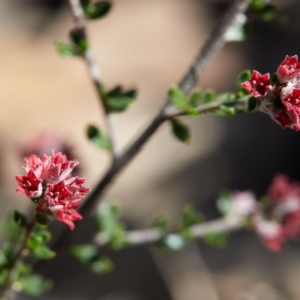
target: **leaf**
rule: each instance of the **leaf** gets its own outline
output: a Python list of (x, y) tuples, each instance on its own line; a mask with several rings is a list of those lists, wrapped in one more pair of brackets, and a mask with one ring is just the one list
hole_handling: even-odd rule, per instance
[(99, 274), (105, 274), (113, 271), (114, 269), (114, 265), (112, 261), (106, 257), (104, 256), (99, 256), (96, 260), (92, 262), (90, 267), (93, 272)]
[(89, 48), (89, 44), (87, 38), (86, 38), (84, 30), (76, 28), (70, 31), (70, 38), (76, 48), (75, 47), (76, 52), (78, 52), (85, 53), (88, 49)]
[(215, 98), (215, 94), (214, 91), (210, 90), (206, 90), (208, 91), (205, 91), (203, 95), (203, 99), (202, 102), (205, 103), (209, 103), (213, 102)]
[(14, 212), (14, 220), (17, 225), (21, 227), (26, 227), (27, 223), (27, 217), (22, 213), (16, 210)]
[(41, 243), (46, 243), (50, 241), (51, 239), (51, 234), (47, 228), (45, 226), (41, 225), (37, 225), (34, 230), (32, 234), (32, 236), (37, 237), (43, 242)]
[(203, 240), (208, 245), (217, 248), (223, 248), (227, 245), (227, 241), (228, 235), (227, 233), (217, 232), (213, 233), (211, 233), (206, 235)]
[(33, 251), (39, 246), (42, 244), (43, 244), (43, 240), (40, 236), (34, 235), (36, 236), (32, 236), (28, 238), (27, 242), (27, 246), (29, 250)]
[(95, 245), (89, 244), (85, 244), (87, 245), (78, 245), (74, 246), (71, 248), (71, 252), (77, 259), (83, 263), (89, 263), (93, 261), (98, 254), (98, 250)]
[(184, 230), (187, 229), (196, 224), (203, 222), (205, 219), (204, 215), (200, 213), (196, 212), (196, 211), (193, 206), (189, 205), (188, 205), (184, 208), (183, 213), (181, 219), (180, 226), (180, 230)]
[(163, 231), (167, 229), (168, 225), (169, 222), (167, 217), (163, 215), (159, 215), (161, 216), (157, 216), (154, 220), (153, 219), (152, 226), (150, 226), (159, 230), (162, 230)]
[(44, 226), (48, 225), (49, 221), (49, 219), (47, 215), (42, 213), (37, 213), (35, 217), (36, 217), (36, 220), (38, 224)]
[(219, 108), (211, 112), (210, 114), (218, 116), (231, 116), (235, 115), (236, 112), (234, 107), (229, 107), (225, 105), (221, 105)]
[(7, 238), (11, 240), (13, 240), (20, 237), (20, 235), (22, 232), (22, 228), (18, 225), (16, 223), (14, 219), (14, 215), (12, 214), (10, 214), (5, 218), (3, 227), (4, 235)]
[(36, 275), (30, 275), (19, 278), (16, 282), (13, 283), (12, 288), (17, 291), (28, 295), (35, 296), (39, 296), (50, 290), (52, 286), (52, 282), (50, 280), (46, 280), (41, 277), (42, 276)]
[(97, 219), (98, 225), (98, 229), (100, 233), (106, 236), (106, 238), (111, 239), (113, 236), (115, 230), (119, 222), (119, 215), (120, 215), (118, 206), (115, 205), (110, 203), (105, 203), (101, 205), (100, 206), (98, 212)]
[(9, 261), (12, 259), (13, 259), (14, 255), (14, 249), (12, 245), (8, 243), (5, 243), (2, 247), (2, 249), (0, 250), (2, 250), (4, 255), (8, 262)]
[(37, 258), (45, 260), (51, 259), (55, 257), (56, 253), (46, 246), (44, 245), (38, 245), (31, 249), (30, 249), (33, 255)]
[(220, 196), (218, 200), (217, 201), (217, 207), (219, 211), (222, 215), (227, 215), (230, 210), (231, 206), (230, 197), (230, 195), (228, 191), (223, 191)]
[(87, 128), (87, 135), (90, 141), (95, 144), (99, 148), (110, 152), (111, 150), (111, 143), (107, 135), (106, 135), (99, 129), (95, 126), (93, 125), (89, 125)]
[(171, 119), (173, 120), (170, 120), (172, 128), (172, 131), (174, 135), (178, 140), (183, 142), (187, 144), (190, 143), (190, 135), (189, 128), (183, 123), (175, 119)]
[(187, 106), (187, 102), (186, 98), (184, 94), (178, 86), (174, 85), (172, 85), (168, 93), (168, 98), (170, 102), (171, 103), (177, 108), (182, 111), (185, 111)]
[(243, 93), (243, 95), (248, 95), (249, 93), (240, 85), (243, 83), (251, 79), (251, 74), (253, 73), (249, 70), (243, 70), (238, 76), (236, 80), (236, 84), (237, 88), (238, 91)]
[(200, 104), (202, 97), (202, 93), (198, 90), (194, 91), (193, 91), (189, 98), (189, 103), (192, 107), (196, 107)]
[(169, 234), (161, 241), (157, 243), (157, 246), (163, 249), (168, 250), (177, 251), (181, 250), (186, 246), (186, 242), (187, 242), (185, 238), (178, 234)]
[(103, 94), (103, 89), (102, 92), (102, 96), (105, 102), (105, 104), (109, 112), (119, 113), (125, 111), (134, 100), (135, 100), (136, 96), (136, 90), (132, 89), (128, 91), (123, 91), (121, 86), (117, 86), (117, 87), (113, 89), (107, 93)]
[(106, 1), (101, 1), (103, 2), (97, 2), (93, 4), (90, 4), (86, 5), (84, 11), (87, 17), (92, 20), (98, 19), (103, 17), (106, 15), (107, 15), (111, 8), (111, 3)]
[(77, 53), (73, 46), (71, 45), (66, 44), (61, 42), (55, 42), (55, 46), (58, 53), (63, 56), (66, 57), (74, 57), (78, 54)]
[(254, 97), (249, 97), (248, 102), (248, 111), (251, 112), (255, 110), (258, 105), (258, 100)]

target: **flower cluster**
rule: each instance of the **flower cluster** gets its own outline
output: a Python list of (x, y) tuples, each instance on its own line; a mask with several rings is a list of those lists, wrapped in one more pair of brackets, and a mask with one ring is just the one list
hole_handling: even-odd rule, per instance
[(85, 179), (77, 177), (72, 177), (71, 173), (75, 167), (80, 163), (76, 160), (68, 160), (64, 154), (53, 150), (53, 155), (49, 156), (45, 155), (40, 158), (34, 154), (25, 158), (26, 163), (23, 167), (28, 175), (22, 176), (16, 176), (19, 185), (16, 191), (21, 193), (30, 198), (37, 204), (36, 209), (38, 213), (55, 216), (57, 219), (65, 223), (73, 230), (75, 226), (73, 221), (81, 220), (82, 217), (76, 210), (82, 199), (90, 189), (83, 186)]
[(254, 195), (248, 192), (233, 194), (231, 198), (231, 210), (242, 216), (248, 215), (253, 228), (265, 245), (271, 250), (277, 252), (281, 250), (285, 242), (289, 240), (296, 240), (300, 238), (300, 184), (291, 182), (289, 180), (285, 175), (276, 175), (269, 189), (263, 205), (256, 201)]
[(276, 73), (272, 77), (272, 82), (271, 82), (269, 73), (263, 75), (256, 71), (253, 71), (251, 79), (242, 83), (242, 87), (249, 92), (252, 96), (256, 98), (258, 105), (258, 109), (270, 115), (274, 121), (280, 124), (284, 128), (292, 128), (298, 131), (300, 130), (300, 66), (297, 55), (292, 56), (286, 56), (282, 63), (279, 66)]

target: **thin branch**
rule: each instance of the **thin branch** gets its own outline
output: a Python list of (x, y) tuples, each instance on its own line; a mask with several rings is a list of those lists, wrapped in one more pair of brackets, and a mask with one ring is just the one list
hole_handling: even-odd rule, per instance
[(109, 112), (106, 105), (102, 98), (100, 93), (101, 81), (101, 73), (93, 55), (88, 37), (86, 26), (86, 22), (85, 15), (79, 0), (68, 0), (69, 5), (76, 29), (80, 30), (84, 37), (88, 41), (89, 47), (82, 55), (95, 88), (98, 96), (101, 107), (105, 113), (106, 123), (108, 133), (112, 146), (112, 150), (113, 158), (116, 159), (120, 154), (120, 150), (118, 147), (115, 130), (112, 118), (112, 116)]
[[(204, 69), (212, 58), (222, 47), (226, 41), (224, 37), (227, 32), (235, 23), (238, 15), (242, 14), (247, 8), (251, 0), (237, 0), (230, 6), (228, 10), (212, 32), (211, 36), (196, 58), (193, 64), (184, 77), (181, 82), (180, 87), (185, 93), (189, 92), (196, 84), (202, 74)], [(135, 141), (125, 150), (123, 154), (109, 170), (90, 195), (82, 206), (80, 210), (84, 216), (88, 215), (101, 195), (114, 178), (116, 174), (120, 172), (135, 156), (140, 151), (142, 147), (156, 131), (164, 121), (168, 120), (172, 116), (176, 116), (181, 113), (176, 109), (171, 116), (169, 112), (170, 107), (166, 101), (166, 103), (154, 119)], [(203, 108), (199, 107), (199, 113), (212, 111), (220, 106), (212, 103), (213, 108), (206, 107), (202, 112)]]
[[(164, 121), (176, 116), (183, 114), (175, 109), (166, 101), (162, 108), (148, 126), (118, 158), (114, 162), (106, 173), (89, 195), (86, 200), (80, 208), (80, 211), (83, 216), (88, 216), (93, 210), (97, 202), (111, 183), (130, 161), (138, 154), (141, 149), (152, 136)], [(187, 94), (197, 83), (205, 68), (213, 57), (219, 52), (226, 42), (225, 35), (235, 23), (239, 15), (244, 13), (252, 0), (237, 0), (228, 8), (223, 17), (216, 26), (208, 40), (200, 51), (194, 62), (181, 81), (180, 88)], [(70, 4), (76, 25), (85, 27), (84, 23), (82, 26), (82, 9), (78, 7), (79, 0), (68, 0)], [(211, 107), (199, 107), (199, 113), (204, 113), (212, 111), (219, 107), (221, 104), (215, 104), (213, 102)], [(66, 229), (53, 241), (53, 245), (57, 245), (60, 241), (65, 240), (69, 233)], [(173, 111), (170, 115), (170, 110)], [(77, 226), (81, 226), (79, 223)]]
[[(191, 226), (189, 230), (191, 239), (195, 240), (200, 239), (211, 233), (224, 233), (234, 231), (240, 229), (244, 226), (244, 218), (236, 216), (229, 216), (222, 218)], [(174, 233), (166, 233), (160, 230), (151, 228), (151, 229), (134, 230), (125, 232), (125, 237), (131, 246), (138, 246), (154, 244), (160, 241), (165, 238), (169, 235)], [(108, 241), (101, 234), (97, 234), (94, 239), (94, 243), (100, 247), (102, 247), (108, 244)]]
[(13, 274), (13, 270), (17, 262), (24, 258), (26, 256), (27, 252), (27, 244), (28, 238), (29, 238), (32, 231), (34, 230), (36, 223), (35, 216), (32, 221), (28, 224), (25, 230), (24, 236), (20, 245), (17, 251), (14, 256), (9, 263), (9, 267), (3, 287), (1, 291), (1, 296), (6, 299), (9, 299), (10, 297), (11, 286), (11, 282)]

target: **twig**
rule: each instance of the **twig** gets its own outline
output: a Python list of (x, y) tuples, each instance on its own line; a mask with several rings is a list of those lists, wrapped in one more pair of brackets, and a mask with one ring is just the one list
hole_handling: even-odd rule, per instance
[[(106, 173), (89, 195), (86, 200), (80, 208), (80, 211), (83, 216), (88, 216), (91, 211), (93, 211), (95, 205), (106, 189), (130, 161), (138, 154), (141, 149), (163, 122), (171, 118), (183, 114), (172, 106), (171, 107), (167, 100), (159, 112), (144, 131), (137, 138), (114, 162)], [(225, 36), (229, 29), (235, 24), (237, 17), (241, 14), (243, 14), (250, 4), (251, 0), (236, 0), (225, 13), (223, 17), (216, 26), (207, 42), (200, 51), (191, 67), (181, 81), (180, 88), (187, 94), (196, 84), (209, 62), (221, 49), (224, 45), (226, 41)], [(85, 27), (82, 20), (82, 10), (79, 6), (79, 0), (68, 0), (77, 26), (81, 26)], [(69, 232), (65, 229), (53, 242), (53, 247), (61, 242), (60, 241), (65, 240)], [(217, 108), (222, 104), (215, 104), (213, 102), (211, 107), (199, 107), (199, 113), (203, 113), (215, 110)], [(173, 111), (171, 114), (169, 110)], [(77, 226), (81, 226), (79, 223)]]
[(10, 299), (9, 294), (11, 287), (11, 282), (13, 271), (14, 268), (17, 262), (25, 257), (27, 253), (26, 254), (27, 246), (27, 242), (30, 235), (34, 228), (35, 228), (36, 222), (35, 217), (27, 226), (25, 230), (26, 230), (22, 241), (17, 252), (16, 252), (14, 256), (9, 263), (9, 267), (4, 284), (2, 289), (1, 294), (5, 299)]
[[(210, 38), (201, 50), (195, 61), (182, 80), (179, 87), (187, 94), (196, 84), (202, 74), (204, 69), (212, 58), (222, 47), (226, 41), (224, 37), (226, 33), (235, 23), (238, 15), (242, 14), (247, 8), (251, 0), (236, 0), (229, 8), (213, 31)], [(163, 122), (174, 116), (181, 115), (182, 113), (175, 109), (166, 102), (166, 103), (154, 119), (135, 141), (124, 151), (123, 155), (119, 157), (115, 164), (110, 168), (102, 180), (101, 180), (82, 206), (80, 210), (84, 216), (88, 215), (93, 208), (96, 202), (104, 191), (104, 190), (121, 170), (131, 161), (160, 126)], [(219, 107), (220, 105), (212, 103), (213, 107), (199, 108), (199, 113), (208, 112)], [(169, 109), (174, 110), (172, 114), (169, 113)]]
[[(105, 103), (102, 98), (100, 93), (101, 81), (101, 73), (99, 68), (94, 58), (91, 47), (89, 42), (89, 47), (82, 55), (83, 58), (88, 69), (89, 74), (91, 78), (97, 93), (101, 107), (105, 113), (106, 123), (108, 134), (111, 142), (113, 158), (115, 159), (121, 154), (118, 145), (116, 137), (115, 130), (112, 118), (112, 116), (109, 112)], [(85, 15), (80, 3), (80, 0), (68, 0), (69, 5), (76, 29), (80, 30), (80, 31), (88, 42), (88, 37), (86, 27), (86, 22)]]
[[(221, 233), (230, 232), (242, 228), (244, 224), (244, 218), (236, 216), (230, 216), (222, 218), (195, 225), (190, 227), (189, 231), (191, 239), (195, 240), (202, 238), (211, 233)], [(154, 244), (160, 241), (165, 238), (172, 233), (166, 233), (162, 231), (157, 229), (152, 228), (150, 229), (134, 230), (125, 232), (125, 237), (131, 246), (140, 246), (145, 245)], [(97, 234), (94, 239), (94, 243), (100, 247), (102, 247), (108, 244), (108, 241), (101, 234)]]

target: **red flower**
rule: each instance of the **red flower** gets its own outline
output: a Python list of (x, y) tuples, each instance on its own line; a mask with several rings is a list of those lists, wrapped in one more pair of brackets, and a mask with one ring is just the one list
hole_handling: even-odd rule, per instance
[(299, 64), (297, 55), (295, 55), (291, 57), (290, 56), (286, 56), (284, 60), (279, 66), (277, 70), (278, 76), (278, 78), (281, 83), (285, 83), (296, 77), (296, 76), (300, 74), (300, 62)]
[(272, 251), (277, 252), (281, 251), (286, 238), (285, 233), (281, 225), (275, 222), (266, 220), (260, 216), (257, 218), (255, 218), (254, 224), (255, 230), (258, 235), (261, 239), (265, 246)]
[(252, 76), (250, 80), (245, 82), (241, 84), (245, 89), (255, 97), (265, 96), (270, 88), (270, 77), (269, 73), (263, 75), (258, 72), (254, 70), (252, 74)]
[(15, 176), (19, 184), (17, 191), (31, 198), (37, 198), (38, 202), (36, 209), (39, 213), (43, 213), (55, 216), (58, 220), (67, 224), (72, 229), (74, 229), (74, 225), (73, 221), (81, 220), (82, 216), (75, 210), (79, 205), (81, 200), (87, 193), (89, 189), (83, 186), (85, 179), (77, 177), (72, 177), (71, 173), (74, 167), (78, 164), (78, 160), (69, 160), (61, 153), (53, 151), (53, 156), (47, 156), (45, 155), (40, 158), (34, 155), (25, 158), (26, 164), (23, 166), (27, 173), (27, 176)]

